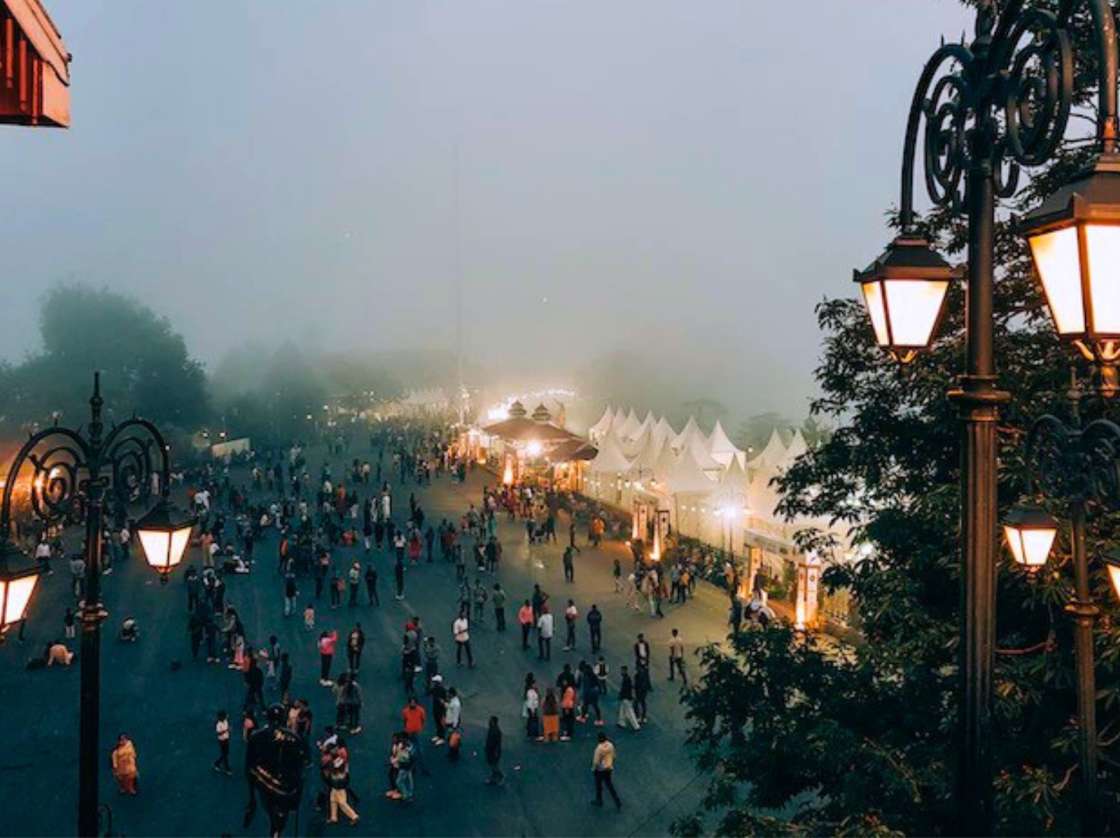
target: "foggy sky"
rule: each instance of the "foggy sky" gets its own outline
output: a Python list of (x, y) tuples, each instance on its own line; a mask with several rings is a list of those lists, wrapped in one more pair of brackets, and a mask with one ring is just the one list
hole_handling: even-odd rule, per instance
[(294, 338), (315, 349), (453, 346), (456, 243), (460, 236), (469, 355), (492, 365), (512, 356), (519, 367), (547, 378), (624, 345), (690, 374), (737, 409), (804, 412), (819, 344), (812, 308), (824, 295), (851, 294), (850, 269), (866, 264), (888, 240), (882, 212), (895, 201), (905, 115), (921, 65), (943, 34), (955, 39), (970, 21), (956, 0), (809, 0), (801, 3), (754, 0), (456, 0), (438, 3), (415, 0), (191, 0), (46, 0), (74, 58), (71, 130), (0, 128), (0, 155), (5, 162), (4, 293), (0, 313), (0, 357), (18, 358), (36, 346), (38, 296), (53, 281), (71, 279), (128, 291), (171, 319), (208, 366), (245, 340)]

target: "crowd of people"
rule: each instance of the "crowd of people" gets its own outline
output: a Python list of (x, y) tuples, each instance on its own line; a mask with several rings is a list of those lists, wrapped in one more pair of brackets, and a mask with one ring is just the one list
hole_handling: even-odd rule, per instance
[[(214, 708), (212, 735), (217, 743), (213, 771), (231, 776), (231, 741), (248, 741), (272, 715), (307, 746), (308, 767), (318, 762), (320, 786), (314, 802), (329, 822), (358, 822), (362, 779), (351, 777), (351, 753), (363, 732), (365, 632), (362, 615), (381, 606), (381, 568), (392, 565), (392, 597), (403, 602), (409, 577), (428, 564), (454, 581), (457, 595), (449, 608), (424, 596), (425, 617), (413, 613), (400, 625), (399, 676), (401, 684), (399, 724), (387, 742), (385, 798), (404, 804), (417, 800), (417, 775), (427, 775), (427, 762), (440, 750), (452, 764), (461, 760), (467, 719), (486, 720), (481, 749), (490, 785), (504, 784), (502, 715), (519, 711), (525, 739), (535, 746), (592, 739), (595, 803), (601, 806), (605, 790), (619, 809), (623, 805), (612, 779), (617, 750), (606, 731), (610, 720), (619, 731), (639, 732), (649, 721), (654, 654), (663, 655), (670, 680), (689, 685), (685, 639), (676, 627), (659, 653), (642, 632), (628, 642), (633, 657), (610, 661), (604, 649), (605, 617), (597, 602), (580, 602), (574, 586), (580, 551), (604, 538), (603, 518), (594, 516), (581, 523), (564, 512), (558, 495), (528, 486), (487, 486), (457, 517), (429, 515), (415, 491), (442, 477), (463, 480), (470, 465), (456, 458), (445, 429), (433, 425), (388, 423), (371, 435), (366, 456), (351, 456), (346, 439), (331, 440), (329, 456), (312, 465), (309, 447), (297, 442), (282, 450), (261, 451), (242, 468), (210, 463), (183, 475), (185, 492), (199, 522), (182, 578), (190, 663), (227, 669), (244, 684), (244, 698), (238, 706)], [(697, 572), (688, 556), (656, 566), (637, 549), (625, 570), (619, 557), (613, 558), (614, 595), (657, 620), (665, 616), (663, 604), (683, 604), (694, 594)], [(482, 631), (510, 637), (499, 641), (527, 658), (518, 706), (465, 706), (465, 692), (454, 683), (456, 671), (485, 666), (471, 641)], [(539, 584), (510, 594), (503, 584), (502, 521), (522, 520), (529, 545), (561, 544), (565, 593), (554, 597)], [(275, 592), (270, 632), (253, 632), (239, 613), (240, 578), (264, 575)], [(112, 754), (113, 771), (123, 794), (137, 794), (137, 745), (123, 733)], [(132, 555), (135, 525), (125, 516), (106, 531), (106, 575)], [(294, 694), (295, 671), (317, 657), (320, 695)], [(48, 663), (68, 665), (73, 656), (62, 639), (48, 644)], [(44, 537), (43, 561), (49, 571), (64, 554), (61, 542)], [(85, 562), (70, 559), (74, 602), (81, 598)], [(64, 617), (65, 639), (73, 638), (73, 607)], [(383, 678), (384, 657), (378, 649), (376, 678)], [(133, 619), (129, 636), (121, 639), (138, 640), (140, 630)], [(297, 632), (279, 630), (286, 620), (293, 620)], [(553, 668), (553, 653), (562, 652), (564, 662)]]

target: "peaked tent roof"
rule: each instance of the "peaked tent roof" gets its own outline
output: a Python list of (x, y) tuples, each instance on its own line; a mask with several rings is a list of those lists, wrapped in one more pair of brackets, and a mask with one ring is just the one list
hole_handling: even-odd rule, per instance
[(715, 480), (707, 475), (704, 469), (694, 456), (696, 452), (695, 447), (689, 447), (684, 450), (675, 462), (666, 479), (666, 483), (670, 493), (708, 493), (717, 487)]
[(709, 440), (708, 449), (713, 458), (726, 467), (730, 465), (740, 451), (731, 441), (726, 434), (718, 418)]
[(808, 452), (808, 445), (804, 437), (799, 429), (795, 429), (794, 433), (785, 455), (786, 465), (792, 464), (793, 460), (802, 455)]
[(660, 443), (671, 442), (676, 438), (677, 432), (663, 415), (654, 426), (653, 435)]
[(644, 445), (638, 451), (631, 463), (631, 468), (656, 473), (656, 468), (664, 443), (655, 438), (649, 431), (643, 434), (645, 440)]
[(624, 455), (618, 442), (613, 434), (608, 434), (600, 443), (598, 454), (588, 463), (588, 469), (593, 472), (608, 473), (620, 473), (628, 471), (630, 467), (630, 462)]
[(673, 447), (678, 451), (691, 440), (693, 436), (697, 434), (703, 436), (694, 418), (690, 416), (686, 424), (680, 433), (676, 436), (672, 442)]
[(635, 411), (631, 408), (623, 424), (619, 430), (620, 437), (624, 440), (634, 439), (640, 431), (641, 427), (641, 422), (637, 417)]
[(764, 470), (770, 470), (776, 468), (784, 461), (786, 453), (786, 447), (782, 441), (777, 429), (774, 429), (766, 445), (761, 453), (748, 463), (749, 468)]
[(649, 429), (643, 429), (634, 437), (623, 441), (622, 448), (624, 453), (627, 457), (632, 459), (640, 454), (640, 453), (647, 445), (651, 438), (651, 433)]
[(656, 419), (651, 410), (648, 410), (641, 424), (642, 430), (649, 429), (651, 432), (657, 423)]
[(604, 435), (609, 431), (613, 421), (614, 415), (611, 406), (607, 405), (601, 418), (593, 425), (589, 429), (588, 434), (596, 437)]
[(654, 466), (654, 479), (660, 483), (665, 484), (671, 471), (675, 466), (677, 457), (670, 444), (670, 440), (666, 440), (662, 443), (660, 452)]

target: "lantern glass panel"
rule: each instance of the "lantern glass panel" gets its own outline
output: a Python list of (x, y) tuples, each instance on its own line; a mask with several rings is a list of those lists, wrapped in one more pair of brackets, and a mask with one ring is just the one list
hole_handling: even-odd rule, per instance
[(0, 589), (6, 586), (6, 590), (2, 590), (4, 609), (0, 617), (3, 629), (23, 619), (30, 600), (38, 579), (38, 574), (32, 574), (0, 582)]
[(1120, 564), (1110, 564), (1112, 563), (1106, 565), (1108, 570), (1110, 581), (1117, 599), (1120, 599)]
[(948, 285), (948, 281), (914, 280), (884, 280), (887, 309), (889, 313), (894, 345), (908, 347), (923, 347), (929, 344)]
[(1093, 332), (1108, 334), (1120, 334), (1120, 226), (1103, 224), (1087, 224), (1085, 228), (1086, 248), (1088, 256), (1090, 289), (1093, 315)]
[(861, 283), (861, 287), (866, 307), (871, 320), (877, 343), (881, 346), (887, 346), (890, 342), (886, 316), (884, 296), (882, 292), (882, 286), (878, 280), (874, 281)]
[(1043, 566), (1047, 562), (1056, 534), (1056, 529), (1044, 528), (1039, 529), (1029, 528), (1022, 528), (1011, 525), (1005, 525), (1004, 529), (1006, 540), (1014, 558), (1017, 563), (1029, 568), (1037, 568)]
[(1085, 318), (1082, 296), (1080, 258), (1076, 227), (1073, 226), (1031, 237), (1029, 241), (1034, 259), (1058, 333), (1062, 335), (1079, 334), (1085, 331)]

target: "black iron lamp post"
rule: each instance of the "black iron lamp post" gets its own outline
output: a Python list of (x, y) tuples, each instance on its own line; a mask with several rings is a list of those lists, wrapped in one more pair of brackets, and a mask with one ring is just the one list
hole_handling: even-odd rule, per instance
[[(990, 736), (998, 539), (996, 420), (1008, 394), (996, 388), (993, 305), (995, 204), (1016, 193), (1020, 169), (1049, 163), (1065, 135), (1074, 98), (1074, 58), (1068, 26), (1076, 10), (1087, 9), (1097, 54), (1097, 138), (1100, 154), (1098, 165), (1028, 217), (1024, 227), (1059, 333), (1081, 343), (1106, 383), (1115, 377), (1110, 367), (1117, 354), (1120, 312), (1120, 246), (1112, 248), (1114, 224), (1120, 223), (1120, 192), (1112, 186), (1117, 147), (1117, 49), (1115, 23), (1108, 0), (1064, 0), (1056, 13), (1026, 0), (980, 0), (971, 44), (942, 44), (925, 65), (911, 103), (903, 152), (899, 235), (878, 260), (857, 275), (878, 343), (906, 363), (931, 343), (951, 274), (949, 267), (914, 231), (913, 193), (915, 156), (923, 119), (924, 180), (931, 202), (968, 219), (966, 370), (949, 396), (958, 404), (962, 428), (962, 634), (960, 666), (961, 691), (957, 795), (963, 832), (990, 833), (993, 821)], [(1080, 290), (1083, 320), (1064, 316), (1078, 305), (1068, 298)], [(1110, 310), (1105, 318), (1095, 306), (1098, 302)]]
[[(1120, 425), (1101, 418), (1082, 426), (1079, 407), (1081, 393), (1075, 380), (1069, 392), (1070, 423), (1052, 415), (1041, 416), (1033, 423), (1027, 438), (1026, 454), (1028, 499), (1036, 493), (1067, 508), (1070, 525), (1070, 542), (1074, 573), (1074, 593), (1064, 609), (1074, 620), (1080, 750), (1081, 789), (1086, 821), (1092, 828), (1100, 808), (1097, 790), (1098, 759), (1093, 625), (1099, 611), (1091, 596), (1088, 552), (1085, 545), (1085, 525), (1087, 505), (1115, 510), (1120, 509)], [(1004, 531), (1014, 559), (1029, 572), (1036, 572), (1046, 564), (1059, 526), (1053, 517), (1029, 501), (1014, 508), (1004, 520)], [(1120, 588), (1116, 586), (1119, 567), (1108, 557), (1104, 558), (1118, 597)], [(1022, 510), (1034, 510), (1025, 515)]]
[(82, 630), (80, 653), (80, 714), (78, 836), (95, 836), (98, 831), (100, 688), (100, 625), (108, 615), (101, 601), (102, 541), (106, 490), (111, 489), (125, 502), (135, 488), (143, 499), (151, 494), (152, 474), (158, 475), (160, 501), (137, 525), (137, 534), (149, 564), (163, 579), (182, 559), (194, 521), (176, 513), (168, 504), (170, 465), (168, 447), (155, 424), (135, 417), (115, 426), (104, 436), (99, 374), (95, 373), (90, 418), (85, 434), (55, 425), (31, 436), (16, 455), (9, 470), (0, 502), (0, 632), (25, 619), (36, 587), (39, 568), (11, 569), (10, 562), (20, 564), (24, 557), (11, 542), (11, 502), (22, 472), (30, 472), (26, 485), (32, 515), (48, 527), (65, 522), (77, 507), (85, 514), (85, 564), (84, 592), (78, 615)]

